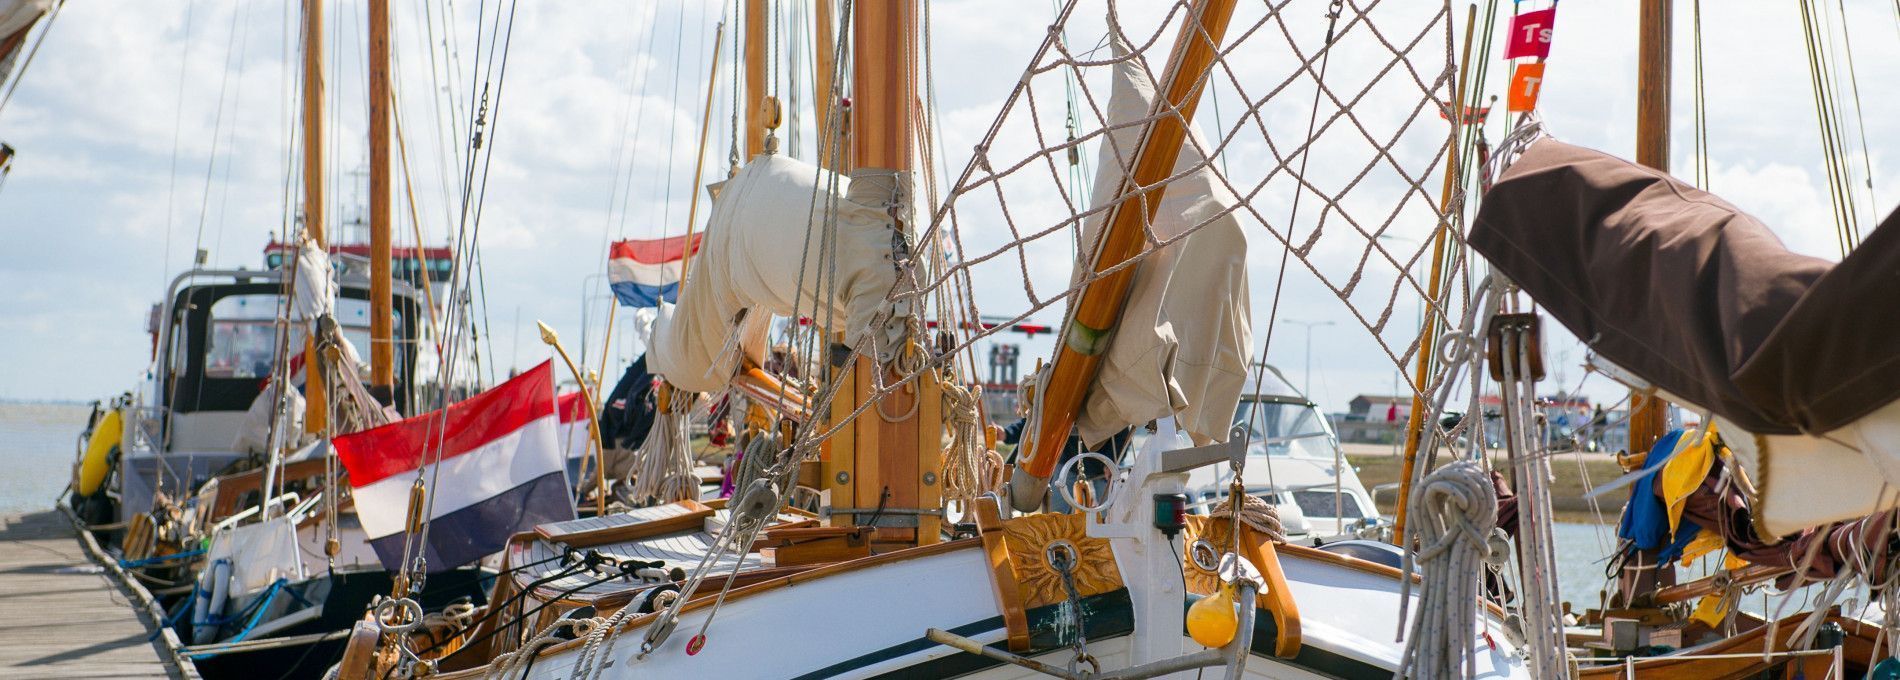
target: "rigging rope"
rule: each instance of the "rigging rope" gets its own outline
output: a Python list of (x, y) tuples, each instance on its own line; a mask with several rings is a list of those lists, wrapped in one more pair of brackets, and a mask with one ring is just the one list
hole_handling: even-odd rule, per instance
[[(1496, 498), (1488, 472), (1477, 461), (1459, 460), (1435, 470), (1414, 490), (1408, 515), (1418, 519), (1411, 525), (1420, 545), (1415, 558), (1408, 552), (1406, 560), (1418, 562), (1423, 579), (1417, 589), (1419, 614), (1411, 618), (1411, 629), (1400, 663), (1399, 677), (1435, 679), (1470, 677), (1476, 669), (1475, 640), (1481, 596), (1480, 585), (1491, 550), (1489, 538), (1496, 524)], [(1403, 578), (1401, 588), (1400, 626), (1404, 625), (1411, 602), (1412, 578)]]

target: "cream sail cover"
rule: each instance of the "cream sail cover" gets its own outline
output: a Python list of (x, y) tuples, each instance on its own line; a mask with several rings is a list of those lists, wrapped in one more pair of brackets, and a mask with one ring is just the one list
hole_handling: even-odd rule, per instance
[[(723, 389), (737, 368), (742, 355), (762, 364), (770, 316), (809, 316), (822, 324), (835, 319), (849, 338), (859, 337), (885, 302), (896, 280), (891, 255), (891, 226), (884, 207), (858, 204), (847, 197), (850, 180), (803, 162), (776, 154), (759, 155), (719, 188), (700, 248), (688, 263), (677, 306), (662, 305), (649, 354), (650, 368), (676, 386), (696, 393)], [(838, 209), (831, 245), (823, 238), (828, 208)], [(824, 252), (828, 244), (837, 249), (829, 256)]]
[[(1097, 443), (1126, 427), (1174, 414), (1178, 427), (1200, 442), (1225, 440), (1244, 382), (1251, 338), (1246, 261), (1246, 237), (1234, 208), (1241, 202), (1220, 182), (1211, 168), (1203, 167), (1169, 183), (1150, 231), (1156, 241), (1167, 241), (1203, 224), (1193, 235), (1164, 247), (1138, 265), (1129, 299), (1078, 421), (1078, 434), (1085, 443)], [(1098, 207), (1117, 196), (1124, 176), (1120, 169), (1131, 163), (1157, 93), (1138, 60), (1125, 60), (1116, 65), (1107, 115), (1112, 131), (1101, 147), (1092, 197)], [(1203, 165), (1206, 141), (1193, 127), (1174, 168), (1177, 175)], [(1082, 243), (1093, 253), (1108, 212), (1102, 210), (1084, 224)], [(1113, 48), (1117, 57), (1128, 54), (1128, 46), (1115, 38)]]

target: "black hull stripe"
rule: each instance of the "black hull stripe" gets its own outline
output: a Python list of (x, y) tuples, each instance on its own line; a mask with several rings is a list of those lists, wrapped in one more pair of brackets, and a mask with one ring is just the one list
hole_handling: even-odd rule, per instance
[[(1127, 589), (1083, 598), (1087, 640), (1098, 641), (1123, 637), (1133, 632), (1132, 604)], [(1383, 680), (1391, 677), (1391, 671), (1309, 645), (1304, 645), (1296, 658), (1276, 660), (1322, 676), (1344, 680), (1376, 679)], [(956, 677), (996, 667), (1003, 662), (965, 652), (926, 660), (874, 676), (882, 680), (914, 680)], [(937, 647), (936, 643), (921, 637), (796, 676), (790, 680), (815, 680), (834, 677)], [(1052, 605), (1029, 610), (1028, 615), (1032, 641), (1028, 657), (1066, 647), (1066, 639), (1056, 633), (1056, 620), (1062, 605)], [(1277, 627), (1268, 614), (1262, 610), (1256, 618), (1254, 653), (1271, 658)], [(1005, 627), (1001, 616), (946, 629), (958, 635), (970, 637), (1001, 630)], [(989, 645), (997, 649), (1007, 649), (1004, 642)], [(1199, 598), (1190, 595), (1189, 603)]]

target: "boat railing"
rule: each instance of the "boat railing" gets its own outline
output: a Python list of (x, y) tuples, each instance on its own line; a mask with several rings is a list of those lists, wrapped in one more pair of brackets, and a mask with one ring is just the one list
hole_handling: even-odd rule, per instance
[(1574, 658), (1579, 671), (1621, 666), (1624, 672), (1613, 677), (1636, 679), (1639, 667), (1665, 662), (1671, 662), (1738, 659), (1755, 659), (1765, 665), (1780, 660), (1794, 661), (1807, 658), (1828, 657), (1829, 666), (1824, 677), (1832, 679), (1844, 678), (1844, 646), (1836, 645), (1828, 648), (1797, 650), (1766, 650), (1759, 652), (1716, 653), (1702, 654), (1685, 653), (1642, 657), (1633, 656), (1597, 658)]

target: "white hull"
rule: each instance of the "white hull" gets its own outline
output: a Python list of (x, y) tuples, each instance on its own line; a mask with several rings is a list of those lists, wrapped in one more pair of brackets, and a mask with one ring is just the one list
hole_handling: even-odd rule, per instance
[[(687, 654), (687, 646), (705, 622), (708, 607), (683, 613), (673, 634), (650, 655), (638, 658), (649, 615), (620, 630), (610, 652), (598, 655), (603, 677), (620, 678), (868, 678), (884, 676), (1010, 678), (1043, 677), (1030, 670), (969, 655), (925, 639), (925, 631), (934, 626), (999, 648), (1005, 637), (1003, 615), (993, 590), (983, 549), (968, 543), (918, 557), (736, 590), (719, 611), (698, 654)], [(1246, 677), (1277, 678), (1344, 677), (1390, 677), (1404, 646), (1392, 639), (1399, 626), (1397, 578), (1380, 568), (1286, 551), (1281, 562), (1300, 611), (1304, 645), (1301, 655), (1289, 661), (1262, 654), (1273, 646), (1272, 625), (1259, 625)], [(1083, 599), (1089, 650), (1106, 671), (1133, 665), (1134, 625), (1130, 602), (1145, 595), (1143, 584), (1130, 584), (1127, 589)], [(1032, 635), (1043, 650), (1034, 659), (1065, 667), (1073, 652), (1049, 642), (1056, 626), (1073, 625), (1060, 604), (1028, 612)], [(1497, 649), (1479, 635), (1477, 678), (1530, 677), (1502, 635), (1493, 634)], [(535, 678), (571, 678), (584, 654), (581, 642), (569, 642), (543, 651), (526, 674)], [(1183, 636), (1183, 653), (1202, 649)], [(1493, 617), (1487, 623), (1495, 630), (1503, 624)]]

